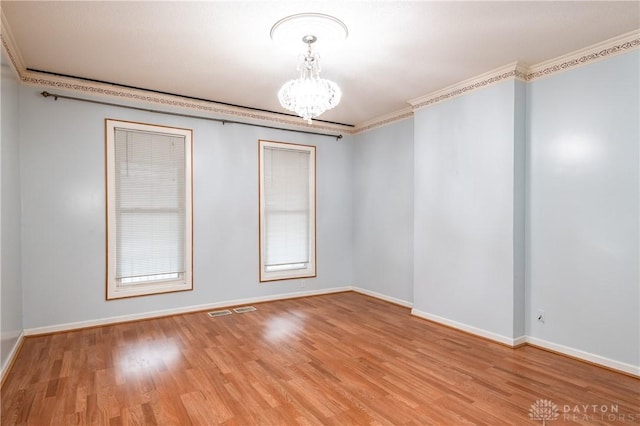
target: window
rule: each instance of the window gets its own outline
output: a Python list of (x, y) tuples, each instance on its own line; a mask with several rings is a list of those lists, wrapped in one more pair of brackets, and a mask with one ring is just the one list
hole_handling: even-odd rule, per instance
[(286, 279), (316, 277), (315, 216), (315, 147), (259, 140), (259, 166), (260, 186), (259, 190), (260, 260), (260, 282)]
[(192, 131), (188, 130), (106, 119), (107, 226), (107, 299), (112, 299), (192, 289)]

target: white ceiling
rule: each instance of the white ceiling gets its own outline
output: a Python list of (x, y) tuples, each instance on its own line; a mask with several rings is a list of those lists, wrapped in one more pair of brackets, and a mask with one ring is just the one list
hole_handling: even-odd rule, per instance
[(349, 36), (342, 46), (326, 51), (320, 51), (324, 77), (337, 82), (343, 90), (342, 104), (318, 118), (343, 123), (358, 124), (407, 107), (407, 101), (516, 61), (533, 65), (640, 28), (640, 1), (499, 2), (423, 1), (417, 2), (395, 1), (252, 1), (185, 2), (181, 1), (104, 2), (4, 1), (0, 5), (25, 66), (29, 68), (274, 111), (286, 112), (278, 103), (276, 92), (284, 82), (296, 76), (297, 55), (284, 51), (270, 40), (270, 30), (273, 24), (285, 16), (305, 12), (318, 12), (336, 16), (348, 26)]

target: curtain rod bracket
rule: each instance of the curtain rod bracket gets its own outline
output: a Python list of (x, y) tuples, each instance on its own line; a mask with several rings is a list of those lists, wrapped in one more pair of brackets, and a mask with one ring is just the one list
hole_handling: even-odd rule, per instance
[(41, 92), (41, 95), (46, 98), (52, 96), (53, 96), (56, 101), (58, 100), (58, 96), (57, 95), (53, 95), (45, 91)]

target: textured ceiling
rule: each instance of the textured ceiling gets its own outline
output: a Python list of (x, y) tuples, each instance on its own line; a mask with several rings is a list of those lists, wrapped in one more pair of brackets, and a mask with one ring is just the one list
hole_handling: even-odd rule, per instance
[(276, 92), (284, 82), (296, 76), (297, 55), (283, 50), (272, 42), (269, 35), (272, 25), (284, 16), (304, 12), (317, 12), (335, 15), (349, 27), (349, 38), (340, 46), (320, 52), (324, 77), (337, 82), (343, 90), (342, 104), (318, 118), (342, 123), (357, 124), (408, 107), (407, 101), (515, 61), (532, 65), (640, 28), (640, 2), (587, 1), (485, 2), (440, 1), (436, 2), (269, 1), (251, 2), (113, 2), (1, 1), (2, 9), (25, 67), (40, 70), (285, 113), (278, 103)]

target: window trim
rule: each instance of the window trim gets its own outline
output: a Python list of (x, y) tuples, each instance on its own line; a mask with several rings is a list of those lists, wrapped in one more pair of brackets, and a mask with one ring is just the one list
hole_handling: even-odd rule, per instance
[[(193, 144), (193, 131), (189, 129), (105, 118), (105, 174), (106, 258), (106, 300), (114, 300), (125, 298), (193, 290)], [(181, 136), (185, 137), (185, 239), (184, 243), (185, 253), (185, 272), (178, 280), (167, 279), (136, 285), (118, 286), (115, 279), (116, 263), (116, 238), (117, 234), (115, 208), (115, 128)]]
[[(266, 140), (258, 140), (258, 172), (259, 188), (258, 192), (259, 204), (258, 220), (259, 224), (259, 279), (260, 283), (275, 281), (308, 278), (313, 278), (317, 276), (317, 199), (316, 146)], [(310, 206), (310, 211), (309, 224), (310, 228), (309, 255), (309, 263), (306, 268), (299, 268), (280, 271), (265, 271), (265, 239), (264, 235), (265, 231), (264, 198), (264, 150), (266, 147), (296, 150), (310, 153), (309, 171), (310, 179), (310, 188), (311, 193), (309, 198)]]

